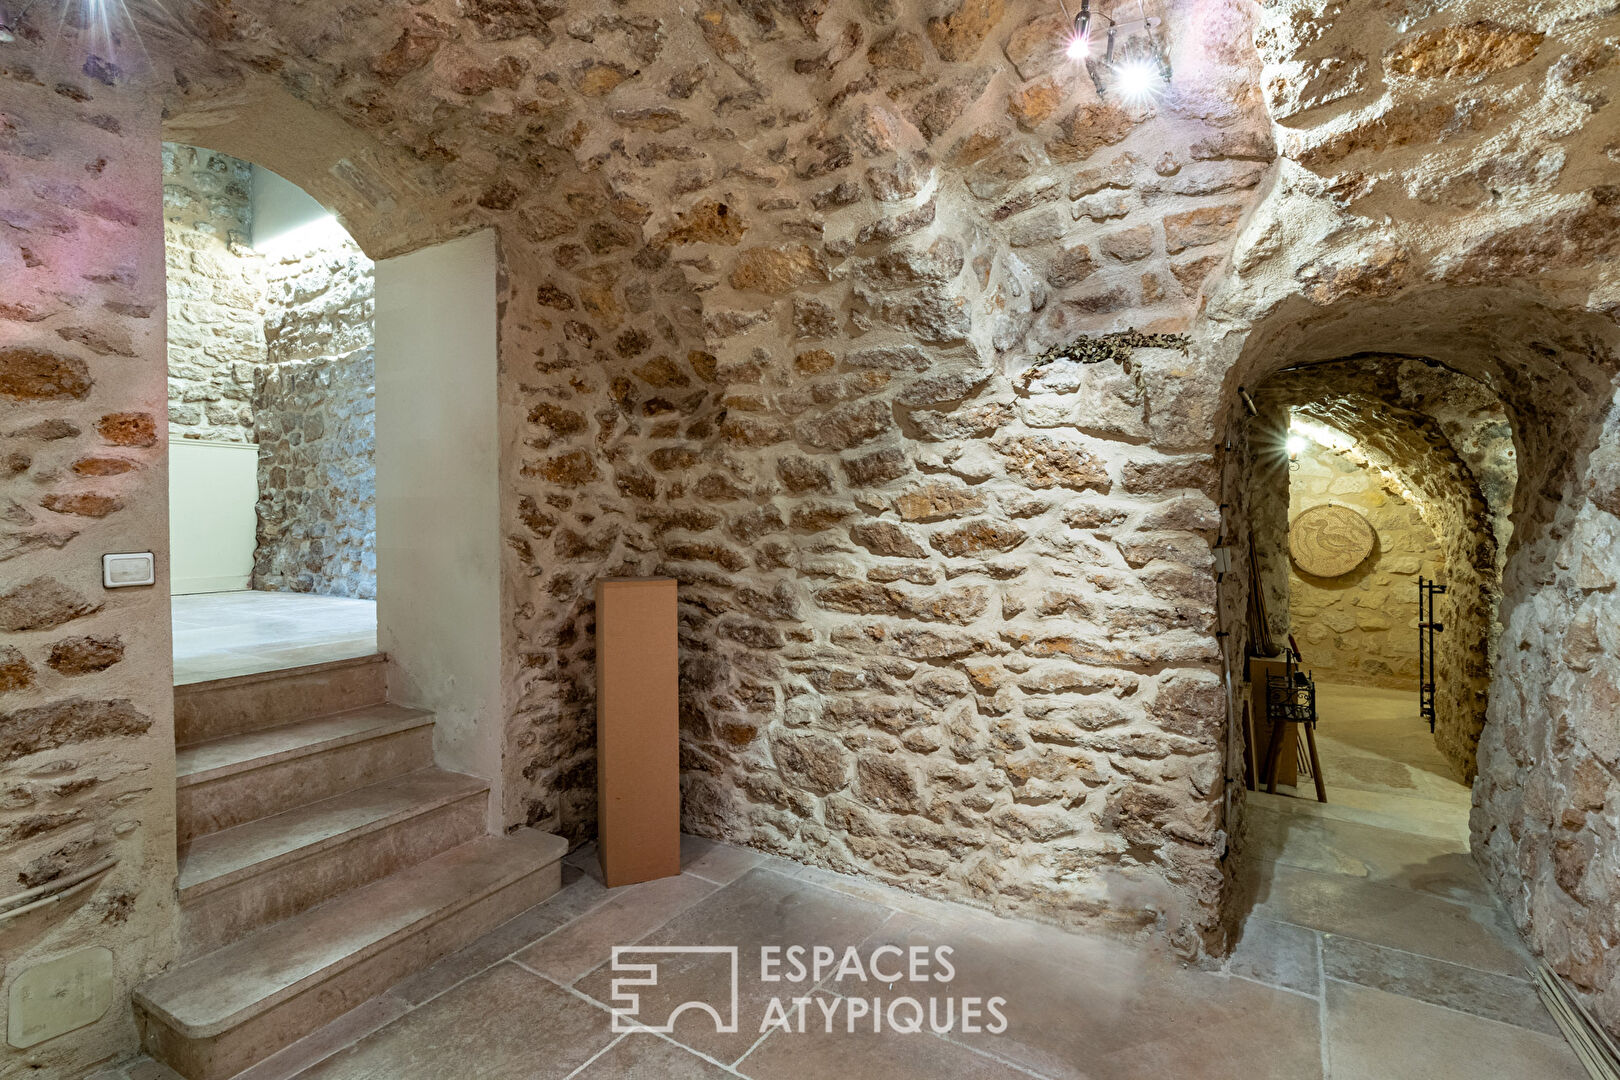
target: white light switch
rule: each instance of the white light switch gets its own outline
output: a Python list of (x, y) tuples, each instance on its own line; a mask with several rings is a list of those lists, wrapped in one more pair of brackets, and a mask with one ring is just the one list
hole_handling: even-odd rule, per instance
[(103, 556), (103, 567), (104, 587), (111, 588), (150, 585), (155, 583), (154, 557), (152, 552), (108, 554)]

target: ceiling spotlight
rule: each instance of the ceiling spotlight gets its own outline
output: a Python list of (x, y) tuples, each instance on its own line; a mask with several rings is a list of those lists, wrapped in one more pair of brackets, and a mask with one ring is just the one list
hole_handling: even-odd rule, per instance
[(1089, 38), (1083, 33), (1077, 31), (1069, 37), (1065, 49), (1065, 54), (1070, 61), (1077, 62), (1083, 62), (1089, 54)]
[(1074, 17), (1071, 31), (1064, 52), (1070, 61), (1083, 62), (1089, 53), (1090, 0), (1082, 0), (1080, 12)]
[[(1136, 0), (1137, 17), (1115, 18), (1119, 3), (1129, 0), (1115, 0), (1111, 10), (1094, 13), (1107, 24), (1106, 42), (1100, 58), (1092, 48), (1092, 19), (1091, 0), (1081, 0), (1079, 12), (1073, 16), (1071, 29), (1065, 37), (1064, 53), (1071, 62), (1084, 63), (1100, 95), (1106, 97), (1111, 91), (1127, 103), (1140, 103), (1156, 95), (1172, 76), (1167, 53), (1154, 31), (1162, 20), (1147, 15), (1143, 0)], [(1059, 0), (1060, 9), (1068, 16), (1065, 0)]]
[(1159, 72), (1156, 67), (1144, 59), (1137, 58), (1128, 61), (1115, 68), (1115, 88), (1122, 99), (1132, 102), (1139, 102), (1151, 96), (1157, 90), (1159, 83)]

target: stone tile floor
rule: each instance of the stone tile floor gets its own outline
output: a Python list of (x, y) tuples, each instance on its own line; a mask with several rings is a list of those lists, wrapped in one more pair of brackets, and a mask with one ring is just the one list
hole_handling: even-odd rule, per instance
[[(697, 838), (685, 838), (680, 876), (616, 889), (603, 888), (589, 846), (570, 855), (562, 892), (247, 1073), (243, 1080), (403, 1080), (447, 1077), (834, 1080), (933, 1078), (1276, 1078), (1280, 1080), (1472, 1080), (1487, 1077), (1580, 1080), (1585, 1075), (1533, 993), (1523, 951), (1465, 853), (1466, 788), (1404, 777), (1388, 765), (1356, 771), (1345, 760), (1410, 750), (1408, 769), (1429, 769), (1405, 732), (1418, 721), (1402, 699), (1324, 693), (1323, 717), (1337, 717), (1332, 748), (1322, 747), (1331, 804), (1263, 794), (1251, 797), (1242, 886), (1251, 908), (1234, 955), (1217, 969), (1189, 969), (1151, 950), (1015, 921)], [(739, 1032), (718, 1034), (709, 1017), (683, 1013), (669, 1034), (614, 1034), (609, 1013), (611, 948), (630, 945), (740, 945)], [(949, 982), (884, 984), (830, 974), (817, 985), (761, 982), (756, 971), (760, 945), (857, 946), (865, 959), (881, 946), (951, 946)], [(1006, 1030), (904, 1034), (846, 1021), (855, 1000), (912, 996), (943, 1013), (947, 999), (1005, 997)], [(730, 976), (707, 956), (666, 960), (657, 987), (642, 988), (642, 1009), (652, 1014), (690, 998), (724, 999)], [(772, 997), (805, 1002), (805, 1031), (759, 1030)], [(144, 1060), (105, 1077), (156, 1080), (167, 1072)]]
[(366, 655), (377, 651), (375, 601), (282, 592), (237, 591), (220, 593), (178, 595), (171, 597), (175, 685)]

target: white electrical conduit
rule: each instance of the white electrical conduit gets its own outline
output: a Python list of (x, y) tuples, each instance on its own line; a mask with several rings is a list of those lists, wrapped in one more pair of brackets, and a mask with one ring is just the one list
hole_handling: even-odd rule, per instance
[(116, 857), (109, 857), (101, 862), (67, 877), (51, 881), (0, 901), (0, 922), (59, 902), (77, 893), (91, 883), (92, 879), (116, 865), (120, 860)]
[(1544, 960), (1537, 958), (1536, 972), (1540, 997), (1583, 1066), (1594, 1080), (1620, 1080), (1620, 1053), (1603, 1028), (1591, 1015), (1571, 988)]

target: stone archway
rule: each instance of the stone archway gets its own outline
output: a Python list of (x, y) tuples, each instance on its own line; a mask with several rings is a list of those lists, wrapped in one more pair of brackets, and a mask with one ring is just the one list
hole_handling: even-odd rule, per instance
[[(1615, 466), (1616, 329), (1604, 315), (1552, 306), (1528, 290), (1430, 288), (1318, 306), (1301, 297), (1270, 306), (1271, 314), (1240, 332), (1227, 379), (1229, 424), (1242, 407), (1238, 388), (1258, 387), (1287, 367), (1286, 379), (1350, 368), (1374, 356), (1423, 357), (1476, 380), (1502, 400), (1511, 429), (1520, 478), (1512, 496), (1510, 537), (1492, 561), (1483, 542), (1473, 553), (1475, 565), (1501, 565), (1500, 638), (1488, 679), (1489, 699), (1478, 746), (1472, 827), (1474, 856), (1528, 938), (1569, 980), (1592, 991), (1599, 1012), (1612, 1024), (1617, 1007), (1596, 964), (1607, 929), (1612, 850), (1593, 814), (1618, 786), (1611, 771), (1616, 749), (1604, 734), (1605, 690), (1616, 676), (1601, 653), (1614, 618), (1610, 593), (1620, 574), (1614, 550)], [(1355, 426), (1355, 392), (1319, 414)], [(1226, 500), (1234, 525), (1254, 510), (1244, 494), (1229, 488)], [(1223, 582), (1224, 604), (1240, 611), (1249, 583)], [(1232, 445), (1240, 461), (1248, 451), (1243, 433), (1233, 430)], [(1486, 521), (1473, 534), (1483, 539), (1497, 531)], [(1385, 403), (1374, 382), (1366, 398)]]
[[(1484, 385), (1441, 366), (1406, 357), (1368, 356), (1292, 367), (1271, 376), (1252, 391), (1263, 410), (1283, 409), (1348, 435), (1355, 442), (1343, 451), (1354, 460), (1383, 474), (1398, 498), (1404, 495), (1433, 535), (1450, 590), (1444, 605), (1448, 632), (1439, 639), (1436, 741), (1459, 777), (1469, 783), (1476, 772), (1475, 748), (1485, 717), (1488, 684), (1499, 630), (1496, 622), (1502, 565), (1498, 540), (1512, 533), (1508, 519), (1517, 472), (1503, 405)], [(1383, 613), (1401, 628), (1415, 633), (1414, 596), (1388, 596), (1385, 601), (1397, 606)], [(1495, 501), (1487, 501), (1485, 488), (1497, 493)]]

